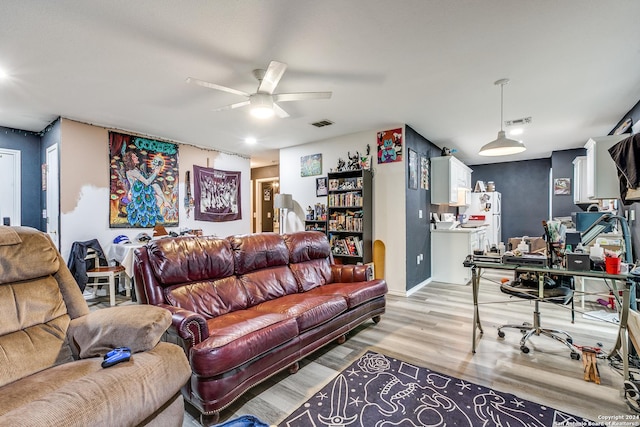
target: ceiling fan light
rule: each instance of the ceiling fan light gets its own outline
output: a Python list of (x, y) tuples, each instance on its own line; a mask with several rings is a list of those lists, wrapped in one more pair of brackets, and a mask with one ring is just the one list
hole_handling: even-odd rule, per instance
[(250, 111), (253, 116), (260, 119), (265, 119), (273, 117), (275, 113), (273, 107), (273, 99), (269, 94), (257, 93), (250, 96), (250, 104), (251, 106)]
[(479, 155), (486, 156), (497, 156), (517, 154), (526, 150), (526, 148), (522, 142), (506, 138), (504, 130), (502, 130), (498, 132), (498, 138), (486, 144), (479, 150)]

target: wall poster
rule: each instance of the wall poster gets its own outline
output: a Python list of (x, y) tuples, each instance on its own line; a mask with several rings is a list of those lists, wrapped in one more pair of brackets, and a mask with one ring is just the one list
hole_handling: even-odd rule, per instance
[(378, 159), (378, 164), (402, 161), (402, 128), (392, 129), (393, 130), (382, 131), (377, 133), (377, 141), (378, 151), (377, 155)]
[(158, 224), (166, 226), (178, 226), (179, 221), (178, 210), (178, 148), (177, 144), (113, 132), (109, 132), (110, 182), (109, 227), (114, 228), (151, 228)]
[(421, 189), (429, 190), (429, 160), (426, 156), (422, 155), (420, 157), (420, 177), (421, 175), (420, 184)]
[(301, 162), (301, 177), (320, 175), (322, 174), (322, 153), (317, 154), (302, 156), (300, 160)]
[(195, 209), (194, 219), (199, 220), (217, 222), (241, 220), (241, 212), (240, 188), (241, 180), (241, 171), (230, 171), (218, 170), (194, 165), (194, 187)]

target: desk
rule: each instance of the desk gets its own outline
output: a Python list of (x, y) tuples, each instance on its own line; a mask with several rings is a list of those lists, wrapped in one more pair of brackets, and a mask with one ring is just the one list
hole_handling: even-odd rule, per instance
[[(616, 343), (609, 355), (610, 358), (619, 348), (621, 351), (621, 356), (623, 363), (624, 380), (629, 380), (629, 365), (628, 350), (629, 336), (627, 326), (630, 303), (630, 288), (635, 289), (635, 283), (630, 282), (628, 274), (610, 274), (605, 272), (593, 271), (576, 271), (559, 268), (555, 268), (486, 262), (475, 261), (471, 257), (464, 262), (464, 266), (472, 268), (472, 284), (474, 311), (472, 342), (472, 352), (475, 353), (476, 349), (476, 332), (478, 331), (483, 334), (479, 313), (478, 303), (478, 299), (480, 279), (482, 269), (488, 269), (507, 270), (515, 272), (545, 273), (558, 276), (587, 277), (605, 279), (610, 279), (614, 282), (615, 291), (618, 291), (617, 285), (617, 281), (624, 281), (627, 285), (622, 291), (622, 298), (620, 319), (618, 335)], [(538, 299), (543, 301), (541, 288)]]

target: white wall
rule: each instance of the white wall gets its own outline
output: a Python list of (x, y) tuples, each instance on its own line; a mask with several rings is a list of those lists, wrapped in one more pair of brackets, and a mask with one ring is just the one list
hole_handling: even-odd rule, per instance
[[(61, 241), (60, 251), (66, 261), (73, 241), (84, 241), (97, 238), (104, 250), (108, 251), (114, 237), (123, 233), (132, 239), (140, 232), (145, 232), (151, 235), (152, 229), (130, 228), (109, 228), (109, 178), (108, 129), (63, 119), (61, 125), (60, 163)], [(178, 160), (180, 176), (179, 187), (179, 227), (167, 229), (178, 233), (180, 229), (202, 229), (205, 235), (217, 235), (223, 237), (235, 234), (250, 233), (250, 164), (249, 159), (234, 155), (229, 155), (184, 144), (179, 144)], [(223, 222), (196, 221), (193, 217), (193, 210), (188, 219), (184, 205), (185, 185), (184, 181), (185, 171), (192, 170), (193, 165), (241, 172), (241, 201), (242, 219), (237, 221)]]
[[(373, 178), (373, 240), (382, 240), (386, 247), (385, 274), (390, 293), (398, 295), (406, 295), (406, 277), (405, 264), (406, 254), (405, 235), (406, 231), (405, 212), (405, 172), (404, 162), (377, 165), (377, 130), (371, 130), (324, 140), (280, 150), (280, 192), (292, 194), (294, 202), (294, 211), (289, 213), (287, 220), (287, 231), (302, 230), (307, 206), (327, 202), (327, 197), (315, 197), (315, 178), (326, 177), (331, 168), (337, 169), (338, 158), (348, 161), (348, 151), (353, 155), (357, 150), (362, 154), (366, 153), (367, 143), (371, 147)], [(322, 175), (310, 177), (300, 177), (300, 156), (322, 153)], [(404, 129), (404, 125), (391, 125), (382, 130), (400, 127)]]

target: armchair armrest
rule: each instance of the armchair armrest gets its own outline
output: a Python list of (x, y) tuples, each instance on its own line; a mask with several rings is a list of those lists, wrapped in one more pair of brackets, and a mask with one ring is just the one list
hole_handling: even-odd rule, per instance
[(103, 355), (114, 348), (125, 346), (130, 347), (133, 353), (150, 350), (157, 345), (163, 334), (171, 324), (171, 314), (166, 310), (158, 307), (145, 305), (130, 305), (97, 310), (71, 320), (68, 331), (68, 340), (77, 356), (81, 358), (88, 358)]
[(182, 308), (164, 304), (161, 304), (157, 307), (162, 307), (170, 312), (172, 317), (171, 327), (180, 338), (187, 342), (190, 347), (201, 342), (209, 336), (208, 326), (205, 318), (199, 314)]
[(332, 277), (332, 283), (348, 283), (359, 282), (368, 280), (367, 276), (368, 266), (364, 265), (331, 265)]

